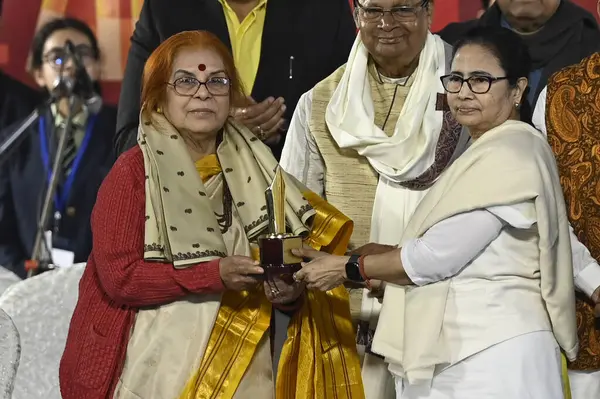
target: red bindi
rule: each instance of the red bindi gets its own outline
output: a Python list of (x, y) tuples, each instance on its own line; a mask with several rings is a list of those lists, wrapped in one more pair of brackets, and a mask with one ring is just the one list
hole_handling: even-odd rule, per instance
[(206, 65), (204, 64), (200, 64), (199, 63), (198, 68), (201, 71), (205, 71), (206, 69)]

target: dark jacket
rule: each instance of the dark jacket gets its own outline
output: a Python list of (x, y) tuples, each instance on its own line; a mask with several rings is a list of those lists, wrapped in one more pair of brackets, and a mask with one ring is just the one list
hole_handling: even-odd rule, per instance
[(14, 79), (0, 71), (0, 131), (1, 131), (19, 120), (24, 118), (33, 111), (35, 106), (39, 104), (41, 100), (42, 94), (37, 91)]
[[(23, 278), (26, 274), (23, 262), (31, 257), (37, 230), (37, 223), (47, 180), (47, 176), (42, 159), (39, 124), (35, 122), (29, 129), (27, 137), (13, 153), (9, 161), (0, 166), (0, 264)], [(114, 160), (112, 144), (116, 119), (116, 109), (108, 107), (103, 107), (97, 117), (91, 133), (90, 140), (74, 179), (67, 204), (59, 226), (59, 233), (52, 238), (56, 246), (74, 252), (76, 262), (85, 262), (91, 250), (92, 244), (90, 225), (90, 215), (96, 199), (98, 188), (110, 169)], [(47, 109), (42, 112), (46, 126), (46, 134), (51, 134), (53, 121), (51, 110)], [(7, 136), (20, 122), (6, 130), (2, 136)]]
[[(535, 91), (532, 95), (533, 100), (531, 104), (532, 110), (540, 93), (547, 83), (549, 76), (567, 66), (578, 63), (584, 58), (600, 50), (600, 31), (593, 15), (584, 9), (569, 1), (562, 0), (556, 12), (539, 32), (522, 37), (529, 48), (533, 63), (533, 70), (540, 69), (539, 81), (535, 86)], [(502, 14), (497, 2), (478, 20), (469, 21), (449, 25), (438, 33), (443, 40), (453, 45), (469, 30), (475, 26), (483, 25), (490, 26), (502, 26)]]
[[(270, 96), (285, 98), (287, 110), (284, 117), (290, 120), (300, 96), (346, 62), (356, 34), (356, 30), (348, 0), (272, 0), (267, 3), (266, 17), (263, 31), (260, 63), (251, 96), (259, 102)], [(151, 53), (162, 41), (177, 33), (188, 30), (206, 30), (217, 36), (231, 49), (228, 30), (222, 7), (218, 0), (178, 0), (175, 8), (171, 2), (160, 0), (146, 0), (133, 34), (118, 108), (117, 134), (115, 141), (117, 155), (134, 146), (136, 137), (140, 106), (140, 90), (144, 64)], [(278, 159), (284, 140), (272, 148)], [(290, 59), (293, 55), (293, 78), (290, 79)]]
[(460, 22), (456, 22), (450, 23), (437, 33), (443, 40), (452, 45), (456, 44), (458, 40), (464, 36), (468, 31), (480, 25), (480, 21), (477, 19), (473, 19), (468, 21)]

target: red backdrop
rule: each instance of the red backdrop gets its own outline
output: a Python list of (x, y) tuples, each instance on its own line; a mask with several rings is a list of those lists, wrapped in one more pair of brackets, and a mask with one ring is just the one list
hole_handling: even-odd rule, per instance
[[(37, 26), (49, 18), (62, 15), (72, 16), (86, 21), (95, 31), (98, 36), (104, 56), (103, 88), (107, 103), (116, 103), (119, 93), (120, 83), (125, 64), (129, 39), (143, 0), (4, 0), (3, 25), (0, 35), (0, 66), (10, 74), (27, 83), (33, 84), (26, 71), (29, 46)], [(443, 0), (437, 2), (434, 16), (433, 31), (439, 30), (449, 22), (465, 20), (475, 17), (480, 3), (478, 0)], [(596, 14), (596, 0), (572, 0)]]

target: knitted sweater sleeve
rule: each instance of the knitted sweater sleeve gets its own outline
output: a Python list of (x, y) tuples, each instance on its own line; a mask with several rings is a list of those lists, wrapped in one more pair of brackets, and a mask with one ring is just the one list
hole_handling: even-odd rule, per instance
[(177, 269), (170, 263), (148, 262), (143, 259), (145, 214), (144, 167), (141, 151), (136, 147), (121, 156), (103, 183), (99, 191), (97, 200), (92, 216), (93, 248), (92, 254), (102, 288), (111, 299), (122, 306), (135, 307), (155, 306), (170, 302), (189, 294), (215, 293), (225, 291), (219, 272), (219, 259), (194, 265), (183, 269)]

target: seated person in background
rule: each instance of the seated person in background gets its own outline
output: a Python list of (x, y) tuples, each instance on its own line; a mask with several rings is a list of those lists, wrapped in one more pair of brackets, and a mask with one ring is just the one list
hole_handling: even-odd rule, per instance
[[(260, 277), (264, 270), (252, 259), (250, 243), (267, 231), (268, 219), (264, 192), (272, 180), (278, 164), (269, 149), (244, 126), (230, 117), (230, 109), (245, 99), (230, 53), (214, 34), (204, 31), (188, 31), (171, 36), (152, 53), (144, 69), (141, 113), (137, 145), (120, 157), (101, 187), (92, 219), (94, 245), (80, 285), (80, 293), (59, 371), (63, 399), (148, 398), (190, 399), (211, 397), (248, 399), (284, 399), (307, 398), (364, 398), (359, 365), (347, 294), (343, 287), (325, 294), (319, 292), (304, 296), (304, 285), (275, 279), (262, 283)], [(287, 182), (287, 222), (292, 232), (305, 235), (313, 247), (331, 246), (334, 253), (344, 253), (349, 240), (351, 221), (287, 175), (283, 175)], [(272, 325), (273, 304), (294, 313), (282, 351), (274, 349), (274, 336), (286, 333)], [(273, 351), (282, 353), (275, 384)]]
[[(528, 77), (529, 87), (527, 98), (531, 110), (535, 104), (539, 95), (550, 75), (564, 67), (577, 63), (586, 57), (600, 49), (600, 32), (596, 21), (593, 15), (581, 7), (568, 0), (497, 0), (477, 22), (477, 26), (501, 26), (511, 29), (520, 35), (527, 46), (532, 58), (532, 69)], [(454, 45), (473, 25), (472, 21), (467, 21), (459, 24), (452, 24), (438, 33), (444, 41)], [(462, 30), (456, 25), (463, 25)]]
[[(89, 220), (99, 186), (113, 163), (112, 141), (116, 122), (116, 112), (113, 108), (105, 106), (93, 113), (78, 99), (75, 104), (72, 128), (66, 143), (57, 194), (53, 203), (48, 229), (52, 231), (52, 247), (72, 253), (74, 262), (83, 262), (90, 255), (92, 239)], [(64, 133), (64, 126), (69, 107), (68, 99), (64, 98), (43, 110), (39, 122), (30, 127), (27, 137), (13, 153), (9, 161), (3, 165), (0, 175), (0, 265), (13, 271), (21, 277), (25, 277), (24, 261), (30, 258), (34, 244), (40, 212), (60, 135)], [(49, 93), (54, 87), (60, 75), (62, 66), (64, 76), (73, 77), (75, 73), (74, 63), (65, 53), (65, 43), (70, 40), (85, 66), (86, 70), (97, 89), (100, 70), (100, 53), (96, 39), (90, 28), (83, 22), (67, 18), (54, 20), (41, 27), (33, 39), (31, 54), (33, 75), (38, 85)], [(5, 136), (22, 124), (22, 120), (6, 130)]]
[(231, 111), (239, 121), (254, 132), (258, 138), (268, 144), (278, 160), (282, 149), (288, 124), (300, 96), (346, 61), (356, 34), (356, 30), (348, 0), (187, 0), (175, 7), (165, 0), (145, 0), (132, 37), (119, 104), (116, 149), (119, 154), (134, 146), (137, 132), (141, 78), (144, 65), (150, 54), (162, 41), (179, 32), (189, 30), (205, 30), (214, 34), (231, 50), (248, 100), (238, 105)]
[(308, 283), (308, 288), (328, 290), (350, 277), (370, 285), (369, 279), (386, 282), (382, 309), (373, 340), (372, 350), (385, 358), (396, 384), (396, 399), (484, 398), (489, 399), (562, 399), (564, 394), (561, 382), (561, 347), (570, 361), (575, 359), (578, 347), (575, 316), (574, 270), (587, 265), (572, 265), (582, 260), (572, 254), (583, 247), (570, 232), (556, 162), (545, 137), (530, 125), (519, 120), (531, 61), (527, 49), (517, 34), (507, 29), (484, 27), (473, 30), (455, 47), (451, 72), (441, 78), (448, 95), (448, 104), (456, 120), (468, 129), (474, 142), (440, 177), (419, 204), (402, 237), (396, 237), (399, 248), (386, 253), (352, 258), (321, 254), (313, 250), (302, 250), (297, 254), (317, 258), (295, 274), (296, 281)]

